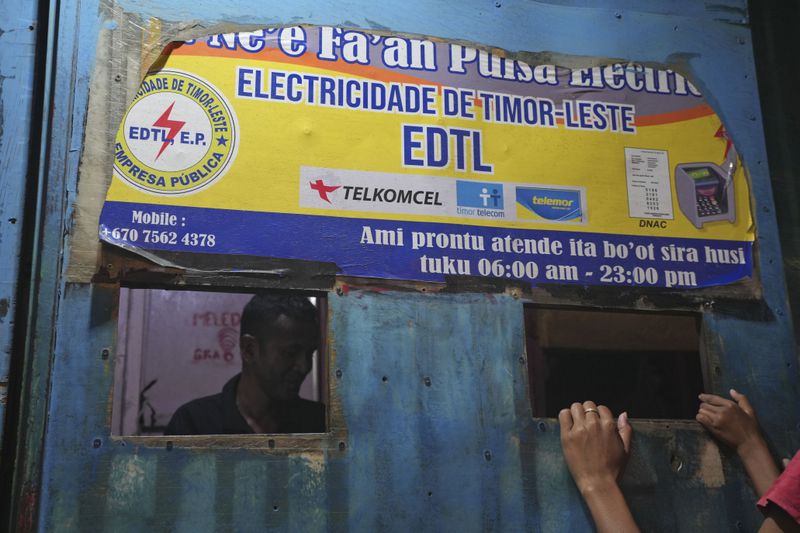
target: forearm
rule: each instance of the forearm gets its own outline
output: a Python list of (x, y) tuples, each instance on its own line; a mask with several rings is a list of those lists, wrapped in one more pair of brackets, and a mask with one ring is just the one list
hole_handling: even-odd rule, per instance
[(777, 478), (779, 474), (778, 469), (763, 438), (759, 436), (745, 443), (736, 450), (754, 487), (756, 493), (758, 497), (763, 496)]
[(770, 506), (767, 511), (765, 520), (759, 530), (759, 533), (791, 533), (800, 531), (800, 525), (787, 513), (782, 509), (776, 506)]
[(580, 488), (581, 493), (588, 506), (597, 529), (598, 533), (612, 532), (617, 533), (640, 532), (636, 524), (619, 486), (613, 479)]

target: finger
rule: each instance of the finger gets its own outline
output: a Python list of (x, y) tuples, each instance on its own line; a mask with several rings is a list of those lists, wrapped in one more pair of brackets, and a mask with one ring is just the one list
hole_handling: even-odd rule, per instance
[(627, 412), (623, 412), (617, 420), (617, 428), (623, 443), (623, 447), (626, 454), (630, 454), (630, 447), (633, 434), (633, 430), (628, 420)]
[(578, 426), (585, 426), (585, 411), (583, 406), (581, 403), (575, 402), (570, 406), (570, 410), (573, 420), (573, 427)]
[(599, 420), (599, 412), (596, 404), (592, 401), (586, 401), (582, 403), (584, 411), (585, 419), (585, 423), (587, 426), (596, 424)]
[(748, 399), (745, 395), (740, 393), (734, 389), (730, 389), (730, 395), (736, 402), (746, 413), (751, 414), (754, 412), (751, 404)]
[(710, 412), (716, 413), (720, 413), (726, 408), (723, 406), (719, 406), (704, 402), (700, 404), (699, 409), (704, 409)]
[(701, 414), (706, 417), (710, 424), (715, 424), (719, 419), (719, 413), (712, 409), (704, 405), (698, 410), (698, 414)]
[(712, 424), (712, 423), (709, 417), (703, 412), (699, 412), (696, 416), (695, 419), (705, 428), (709, 430)]
[(599, 413), (601, 421), (613, 421), (613, 415), (610, 409), (604, 405), (598, 405), (597, 409)]
[(560, 425), (560, 431), (562, 439), (564, 439), (566, 435), (571, 429), (573, 425), (573, 419), (571, 413), (569, 409), (563, 409), (558, 413), (558, 418)]
[(707, 394), (703, 393), (698, 396), (701, 401), (707, 403), (718, 406), (724, 406), (733, 402), (724, 398), (723, 397), (711, 394)]

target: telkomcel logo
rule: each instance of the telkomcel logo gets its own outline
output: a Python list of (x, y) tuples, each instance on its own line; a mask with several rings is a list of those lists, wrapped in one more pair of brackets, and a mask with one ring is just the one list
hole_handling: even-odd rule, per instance
[(457, 188), (456, 193), (457, 213), (462, 215), (488, 217), (491, 218), (505, 218), (505, 207), (502, 183), (477, 182), (471, 181), (457, 180), (456, 184)]
[(558, 222), (585, 222), (585, 213), (582, 203), (582, 191), (578, 189), (564, 189), (537, 187), (516, 187), (516, 199), (518, 206), (517, 213), (519, 218), (543, 220)]

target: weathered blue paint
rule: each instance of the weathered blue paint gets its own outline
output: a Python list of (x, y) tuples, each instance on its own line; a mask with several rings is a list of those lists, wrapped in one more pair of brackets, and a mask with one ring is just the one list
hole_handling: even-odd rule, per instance
[[(64, 0), (60, 5), (50, 153), (41, 215), (41, 281), (33, 304), (38, 316), (28, 375), (31, 427), (23, 437), (25, 466), (20, 483), (37, 489), (38, 529), (143, 531), (358, 530), (589, 531), (589, 518), (562, 462), (555, 423), (530, 419), (522, 354), (522, 302), (508, 296), (354, 292), (330, 298), (332, 345), (341, 380), (332, 377), (332, 403), (339, 408), (343, 449), (325, 439), (318, 449), (301, 451), (215, 447), (202, 450), (118, 441), (109, 437), (112, 361), (99, 356), (114, 340), (114, 289), (63, 282), (72, 200), (78, 185), (78, 170), (95, 48), (104, 20), (97, 1)], [(704, 318), (715, 353), (719, 354), (722, 385), (734, 385), (751, 395), (779, 453), (786, 455), (799, 445), (800, 395), (761, 128), (751, 47), (744, 2), (731, 0), (719, 3), (606, 0), (601, 7), (582, 0), (429, 2), (420, 0), (389, 5), (364, 0), (345, 2), (274, 2), (256, 9), (248, 2), (123, 0), (119, 5), (145, 19), (223, 21), (262, 24), (314, 23), (393, 30), (469, 41), (516, 51), (544, 51), (681, 65), (690, 72), (728, 126), (750, 170), (759, 237), (759, 266), (767, 312), (751, 319), (719, 315), (711, 302)], [(637, 521), (647, 530), (754, 530), (759, 517), (738, 462), (715, 447), (696, 423), (637, 425), (636, 449), (624, 481)], [(0, 221), (0, 237), (10, 235)]]
[[(358, 292), (347, 301), (334, 298), (332, 330), (349, 332), (346, 336), (336, 335), (336, 364), (343, 372), (336, 389), (341, 392), (346, 424), (350, 437), (350, 523), (361, 524), (364, 530), (392, 530), (400, 523), (417, 530), (528, 529), (522, 488), (519, 432), (530, 420), (530, 410), (525, 399), (526, 369), (518, 360), (523, 355), (522, 304), (509, 298), (479, 295), (447, 298), (413, 295), (379, 297)], [(419, 512), (428, 507), (432, 512)]]
[[(36, 184), (29, 188), (36, 197), (29, 200), (36, 212), (25, 214), (31, 226), (31, 273), (28, 316), (15, 315), (13, 320), (25, 323), (27, 337), (23, 353), (15, 354), (25, 359), (21, 371), (22, 392), (19, 406), (16, 451), (11, 508), (19, 514), (9, 527), (26, 530), (36, 523), (48, 399), (54, 343), (58, 333), (55, 325), (60, 296), (64, 288), (62, 271), (69, 217), (70, 196), (68, 191), (75, 191), (77, 180), (76, 170), (82, 144), (83, 124), (88, 93), (88, 65), (77, 60), (76, 36), (80, 35), (79, 12), (74, 3), (66, 2), (60, 5), (64, 12), (58, 13), (56, 2), (45, 12), (37, 14), (36, 26), (46, 33), (46, 47), (36, 59), (44, 65), (41, 71), (41, 122), (29, 126), (40, 135), (37, 148), (29, 152), (26, 165), (35, 160), (36, 175), (18, 175), (14, 186), (26, 187), (29, 182)], [(75, 102), (84, 102), (83, 110), (73, 112)], [(78, 119), (78, 131), (72, 130), (73, 119)], [(91, 62), (93, 51), (86, 50), (87, 60)], [(79, 66), (85, 77), (80, 78), (77, 70), (72, 66)]]
[(0, 443), (3, 434), (13, 327), (16, 307), (17, 278), (19, 274), (25, 188), (31, 133), (32, 96), (34, 81), (37, 10), (36, 4), (31, 2), (3, 3), (0, 7), (0, 87), (0, 272)]
[[(109, 305), (108, 290), (79, 285), (69, 287), (64, 302), (73, 312), (61, 319), (65, 327), (85, 330), (89, 337), (66, 336), (57, 342), (53, 373), (71, 384), (53, 387), (46, 455), (59, 463), (44, 468), (41, 530), (175, 531), (266, 530), (285, 531), (446, 531), (590, 531), (590, 522), (561, 457), (557, 428), (553, 421), (537, 421), (530, 417), (522, 341), (522, 302), (508, 296), (353, 292), (330, 299), (335, 369), (342, 370), (332, 387), (332, 402), (340, 406), (347, 431), (344, 452), (333, 447), (307, 452), (244, 450), (233, 441), (228, 448), (185, 450), (177, 440), (171, 451), (160, 445), (143, 446), (129, 441), (124, 445), (108, 437), (108, 397), (112, 384), (112, 363), (101, 359), (102, 338), (113, 334), (113, 319), (88, 324), (92, 309)], [(636, 448), (623, 483), (638, 521), (646, 530), (683, 531), (726, 529), (741, 521), (746, 530), (754, 529), (759, 521), (740, 466), (726, 457), (723, 472), (712, 469), (717, 449), (697, 424), (679, 423), (673, 429), (637, 424)]]

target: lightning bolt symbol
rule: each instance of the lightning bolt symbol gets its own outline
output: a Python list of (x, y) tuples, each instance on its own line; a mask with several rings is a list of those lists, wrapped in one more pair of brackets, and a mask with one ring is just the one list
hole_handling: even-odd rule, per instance
[(722, 138), (726, 140), (726, 146), (724, 156), (727, 158), (730, 149), (732, 145), (732, 141), (729, 136), (723, 124), (719, 128), (714, 135), (717, 138)]
[(174, 101), (153, 124), (153, 126), (170, 129), (155, 159), (157, 160), (166, 148), (185, 124), (185, 121), (170, 120), (170, 114), (174, 106)]

